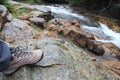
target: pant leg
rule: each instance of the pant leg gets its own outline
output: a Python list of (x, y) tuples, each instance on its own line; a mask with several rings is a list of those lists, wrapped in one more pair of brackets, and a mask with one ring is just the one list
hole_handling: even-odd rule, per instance
[(9, 48), (7, 44), (4, 42), (0, 40), (0, 71), (4, 71), (8, 66), (10, 62), (11, 58), (11, 53)]
[(11, 54), (15, 52), (16, 52), (16, 48), (14, 47), (9, 47)]

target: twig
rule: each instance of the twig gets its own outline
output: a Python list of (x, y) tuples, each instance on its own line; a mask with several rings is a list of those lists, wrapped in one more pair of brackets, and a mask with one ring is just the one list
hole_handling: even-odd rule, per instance
[(107, 6), (108, 7), (103, 8), (100, 12), (102, 12), (106, 10), (110, 7), (112, 0), (109, 0), (109, 2)]

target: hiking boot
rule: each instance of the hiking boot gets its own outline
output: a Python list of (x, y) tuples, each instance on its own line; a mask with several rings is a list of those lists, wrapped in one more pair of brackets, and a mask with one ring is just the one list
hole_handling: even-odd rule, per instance
[(41, 60), (43, 56), (43, 54), (41, 50), (27, 51), (28, 50), (19, 49), (18, 51), (18, 47), (13, 54), (12, 52), (12, 59), (8, 67), (4, 72), (3, 70), (3, 74), (8, 75), (12, 74), (20, 68), (21, 66), (29, 64), (33, 64)]
[(24, 51), (28, 49), (28, 47), (26, 46), (18, 46), (16, 47), (11, 47), (9, 48), (11, 52), (11, 53), (15, 53), (20, 51)]

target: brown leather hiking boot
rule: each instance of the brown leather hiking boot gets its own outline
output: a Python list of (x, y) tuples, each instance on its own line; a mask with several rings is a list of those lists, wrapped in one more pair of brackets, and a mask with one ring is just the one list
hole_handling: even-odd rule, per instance
[(5, 75), (9, 75), (13, 73), (21, 67), (21, 66), (29, 64), (33, 64), (41, 60), (43, 56), (43, 54), (41, 50), (38, 50), (28, 51), (24, 48), (20, 47), (16, 47), (16, 50), (12, 53), (12, 57), (13, 57), (7, 69), (4, 71), (3, 72)]

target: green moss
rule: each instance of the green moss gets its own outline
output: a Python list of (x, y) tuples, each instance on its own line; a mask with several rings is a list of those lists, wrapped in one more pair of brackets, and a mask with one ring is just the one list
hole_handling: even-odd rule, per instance
[(13, 5), (9, 4), (8, 1), (9, 0), (0, 0), (0, 4), (6, 6), (10, 12), (14, 11)]
[(8, 0), (0, 0), (0, 4), (4, 5), (4, 4), (8, 3)]
[(5, 4), (5, 5), (9, 11), (10, 12), (14, 12), (14, 9), (12, 4)]
[(26, 14), (30, 13), (31, 11), (31, 10), (24, 8), (20, 8), (22, 9), (19, 9), (12, 13), (14, 17), (16, 17), (20, 15), (25, 13)]
[(14, 1), (18, 1), (31, 4), (36, 2), (36, 0), (16, 0)]

